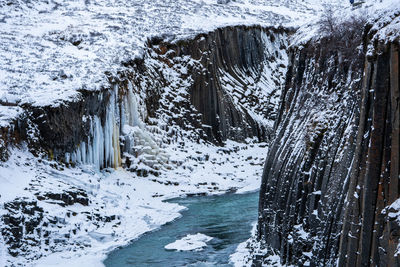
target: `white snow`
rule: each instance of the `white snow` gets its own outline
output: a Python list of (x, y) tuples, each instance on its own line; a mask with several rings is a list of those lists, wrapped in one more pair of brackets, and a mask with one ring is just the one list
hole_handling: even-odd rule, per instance
[(0, 204), (12, 200), (18, 196), (22, 197), (30, 194), (24, 189), (29, 187), (29, 183), (31, 179), (30, 174), (31, 173), (29, 168), (25, 167), (23, 160), (17, 160), (20, 158), (25, 158), (24, 153), (18, 150), (14, 150), (7, 164), (0, 166)]
[(193, 235), (189, 234), (186, 236), (176, 241), (165, 246), (165, 249), (169, 250), (186, 251), (194, 251), (192, 250), (199, 251), (203, 249), (203, 248), (207, 246), (207, 244), (206, 243), (213, 239), (213, 238), (203, 234), (199, 233)]
[(302, 25), (293, 37), (291, 41), (292, 45), (299, 45), (307, 42), (312, 39), (316, 39), (320, 38), (321, 34), (319, 30), (319, 24), (320, 16), (326, 14), (326, 12), (331, 12), (330, 15), (339, 26), (341, 21), (342, 22), (358, 16), (366, 18), (367, 21), (373, 25), (372, 31), (377, 30), (375, 37), (377, 39), (385, 42), (392, 41), (399, 37), (400, 33), (400, 17), (395, 17), (398, 13), (400, 9), (400, 1), (396, 0), (384, 0), (378, 1), (372, 0), (356, 1), (354, 2), (362, 2), (362, 5), (351, 6), (348, 1), (343, 1), (337, 2), (333, 1), (322, 1), (320, 6), (319, 15), (302, 24)]
[[(0, 127), (4, 127), (8, 126), (11, 120), (12, 120), (18, 116), (22, 113), (22, 108), (15, 106), (4, 106), (0, 105)], [(4, 98), (1, 98), (0, 100), (3, 100), (4, 102)]]
[(71, 257), (65, 258), (65, 253), (55, 253), (44, 259), (39, 260), (35, 265), (37, 267), (73, 267), (78, 266), (103, 267), (104, 265), (101, 261), (105, 259), (105, 255), (87, 255), (89, 256), (74, 258), (71, 254)]
[[(400, 225), (400, 198), (399, 198), (393, 202), (390, 206), (384, 207), (386, 208), (382, 211), (382, 215), (386, 213), (390, 219), (395, 219), (398, 225)], [(399, 243), (396, 249), (394, 257), (395, 256), (396, 258), (399, 254), (400, 256), (400, 245)]]
[[(251, 266), (250, 255), (250, 251), (248, 247), (248, 243), (252, 241), (252, 238), (250, 238), (244, 242), (240, 243), (237, 247), (234, 254), (230, 255), (230, 262), (234, 264), (235, 267), (249, 267)], [(253, 223), (252, 228), (250, 233), (252, 237), (256, 234), (257, 221)]]

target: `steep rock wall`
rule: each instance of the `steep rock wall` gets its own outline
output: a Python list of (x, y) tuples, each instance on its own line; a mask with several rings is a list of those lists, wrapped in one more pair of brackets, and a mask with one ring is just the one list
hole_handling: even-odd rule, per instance
[[(24, 132), (23, 126), (28, 128), (34, 124), (36, 130), (37, 144), (32, 144), (38, 150), (42, 149), (50, 154), (63, 157), (65, 152), (70, 152), (83, 141), (87, 142), (90, 135), (90, 120), (83, 119), (96, 115), (104, 119), (106, 116), (106, 109), (110, 96), (110, 91), (105, 90), (101, 92), (93, 92), (81, 91), (81, 96), (78, 101), (70, 102), (54, 106), (46, 106), (42, 107), (32, 106), (27, 107), (28, 113), (20, 121), (21, 132)], [(26, 136), (27, 140), (30, 137)], [(63, 158), (58, 159), (63, 161)]]
[(360, 119), (358, 127), (357, 144), (350, 174), (350, 181), (346, 204), (344, 208), (345, 213), (343, 231), (340, 236), (339, 265), (344, 266), (400, 266), (400, 260), (397, 250), (400, 236), (399, 231), (400, 227), (396, 214), (399, 210), (398, 205), (392, 205), (399, 197), (399, 156), (400, 152), (399, 143), (399, 134), (400, 98), (399, 87), (400, 73), (398, 68), (399, 56), (399, 44), (395, 43), (379, 44), (374, 49), (374, 54), (369, 56), (365, 64)]
[(283, 263), (301, 265), (309, 261), (319, 264), (333, 264), (332, 260), (337, 250), (335, 242), (331, 237), (339, 234), (340, 230), (339, 218), (341, 217), (343, 201), (345, 197), (345, 183), (354, 151), (355, 122), (358, 115), (358, 97), (361, 81), (360, 66), (355, 62), (339, 62), (337, 52), (326, 51), (325, 46), (323, 43), (315, 45), (309, 44), (304, 48), (296, 48), (291, 51), (291, 60), (276, 126), (276, 136), (268, 154), (264, 171), (260, 195), (260, 216), (258, 228), (258, 238), (280, 255)]
[(380, 43), (373, 41), (374, 33), (367, 28), (363, 47), (373, 44), (366, 59), (362, 53), (348, 60), (340, 60), (342, 55), (340, 49), (328, 50), (329, 44), (324, 44), (324, 39), (292, 50), (286, 84), (276, 125), (276, 135), (268, 154), (265, 166), (260, 194), (259, 217), (257, 238), (264, 250), (255, 255), (255, 264), (269, 264), (269, 255), (278, 254), (284, 264), (319, 266), (369, 266), (399, 266), (396, 250), (399, 242), (397, 214), (398, 208), (393, 202), (398, 198), (399, 160), (399, 96), (398, 43)]
[[(188, 73), (181, 78), (190, 81), (187, 92), (190, 101), (183, 106), (189, 111), (183, 114), (180, 119), (188, 121), (184, 124), (202, 128), (205, 133), (206, 140), (219, 144), (228, 139), (243, 141), (247, 138), (256, 138), (260, 141), (268, 140), (273, 121), (275, 118), (280, 86), (284, 75), (287, 59), (286, 53), (287, 37), (291, 30), (280, 28), (270, 28), (237, 26), (222, 28), (206, 34), (201, 34), (190, 40), (185, 40), (171, 43), (159, 38), (155, 38), (149, 42), (149, 46), (159, 55), (155, 58), (167, 63), (170, 68), (180, 64), (188, 68)], [(150, 109), (160, 107), (151, 103)], [(160, 110), (164, 112), (165, 108)]]

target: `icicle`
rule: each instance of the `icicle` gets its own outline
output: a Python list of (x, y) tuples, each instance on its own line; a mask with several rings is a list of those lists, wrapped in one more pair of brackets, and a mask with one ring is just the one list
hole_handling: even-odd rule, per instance
[(113, 139), (114, 123), (115, 125), (114, 118), (114, 95), (112, 94), (110, 99), (110, 103), (107, 109), (107, 113), (106, 124), (104, 131), (105, 140), (106, 166), (107, 167), (112, 166), (114, 161), (114, 156)]
[(82, 162), (83, 164), (87, 164), (86, 155), (86, 144), (85, 142), (81, 142), (81, 150)]
[(66, 152), (68, 153), (65, 153), (65, 163), (70, 163), (70, 153)]
[(106, 122), (105, 121), (104, 132), (104, 137), (105, 155), (105, 165), (106, 167), (110, 166), (111, 155), (112, 147), (112, 141), (111, 143), (112, 138), (111, 127), (110, 128), (111, 122), (110, 113), (109, 109), (107, 109)]
[(101, 167), (103, 167), (104, 157), (104, 138), (103, 131), (99, 117), (95, 116), (94, 117), (92, 125), (92, 131), (93, 141), (91, 145), (90, 144), (91, 157), (90, 161), (95, 165), (97, 170), (100, 170)]
[(101, 123), (101, 119), (97, 116), (90, 117), (90, 131), (87, 142), (81, 142), (80, 146), (77, 148), (72, 157), (66, 154), (66, 159), (83, 164), (93, 164), (97, 170), (106, 167), (114, 167), (116, 168), (121, 165), (121, 159), (120, 144), (119, 140), (120, 136), (120, 131), (118, 122), (120, 118), (118, 117), (120, 112), (117, 105), (118, 87), (115, 86), (110, 98), (109, 103), (106, 109), (106, 116), (104, 126)]
[(76, 154), (76, 152), (75, 151), (71, 153), (71, 161), (72, 163), (76, 163), (76, 157), (77, 159)]
[(120, 126), (120, 133), (121, 131), (124, 135), (125, 133), (123, 132), (123, 128), (126, 123), (127, 115), (126, 117), (127, 112), (126, 107), (126, 97), (124, 97), (122, 102), (121, 103), (121, 109)]
[(134, 93), (133, 92), (133, 88), (131, 83), (129, 81), (128, 85), (127, 104), (127, 109), (126, 116), (128, 117), (127, 120), (128, 125), (133, 126), (137, 126), (142, 127), (141, 122), (138, 110), (138, 107), (136, 97)]
[(100, 163), (99, 168), (103, 168), (104, 166), (104, 136), (102, 127), (100, 118), (97, 117), (97, 130), (99, 137), (99, 145), (98, 149), (99, 153), (99, 161)]
[(116, 123), (114, 123), (113, 138), (113, 148), (114, 154), (113, 159), (114, 159), (113, 163), (113, 167), (116, 168), (120, 166), (121, 160), (120, 153), (119, 136), (119, 129)]
[(92, 164), (93, 162), (93, 150), (90, 140), (88, 144), (87, 155), (87, 162), (85, 163), (89, 164)]
[(82, 163), (81, 149), (81, 145), (79, 145), (76, 151), (76, 162), (78, 163)]

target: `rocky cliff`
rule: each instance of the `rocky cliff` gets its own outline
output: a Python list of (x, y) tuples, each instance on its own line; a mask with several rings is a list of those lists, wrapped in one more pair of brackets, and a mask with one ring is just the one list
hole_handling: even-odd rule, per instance
[[(330, 36), (293, 48), (290, 53), (290, 62), (275, 128), (276, 133), (266, 160), (260, 194), (259, 215), (257, 239), (261, 242), (262, 251), (255, 255), (255, 265), (272, 263), (270, 255), (279, 254), (281, 263), (299, 266), (386, 266), (399, 266), (397, 248), (399, 242), (397, 217), (398, 207), (391, 204), (399, 197), (399, 100), (398, 39), (393, 38), (391, 42), (384, 41), (377, 32), (391, 22), (377, 26), (367, 25), (362, 40), (354, 46), (351, 54), (338, 44), (340, 40)], [(363, 41), (363, 51), (355, 49)]]
[[(202, 138), (221, 145), (227, 139), (243, 141), (247, 138), (255, 138), (260, 141), (267, 140), (274, 119), (276, 115), (276, 109), (279, 96), (279, 86), (282, 81), (282, 76), (285, 72), (287, 36), (291, 31), (283, 28), (241, 27), (222, 28), (206, 34), (201, 34), (190, 40), (182, 40), (175, 42), (168, 42), (168, 36), (161, 38), (154, 38), (148, 42), (149, 46), (156, 54), (150, 54), (153, 59), (157, 59), (176, 71), (177, 80), (171, 81), (161, 90), (151, 89), (154, 99), (161, 99), (163, 94), (170, 101), (158, 104), (153, 101), (146, 105), (153, 115), (171, 115), (175, 123), (186, 129), (193, 130), (199, 129), (203, 133)], [(154, 75), (154, 67), (147, 67), (148, 71), (153, 72), (150, 76)], [(186, 89), (181, 85), (173, 85), (178, 81), (182, 84), (187, 84)], [(158, 72), (161, 77), (166, 74)], [(182, 99), (189, 100), (185, 104)], [(176, 106), (170, 108), (171, 103)]]
[(108, 74), (110, 86), (94, 92), (81, 89), (79, 99), (48, 106), (24, 105), (24, 111), (15, 125), (13, 132), (27, 142), (34, 153), (46, 155), (50, 158), (70, 164), (83, 163), (95, 164), (97, 168), (121, 166), (123, 157), (128, 157), (129, 167), (136, 162), (139, 155), (151, 153), (142, 147), (148, 146), (157, 151), (158, 156), (150, 155), (151, 159), (144, 162), (156, 171), (168, 160), (161, 150), (164, 143), (175, 142), (182, 138), (207, 141), (220, 145), (227, 139), (241, 141), (254, 138), (259, 141), (268, 140), (276, 114), (281, 82), (285, 72), (287, 35), (290, 31), (282, 28), (270, 28), (238, 26), (223, 28), (185, 40), (175, 40), (170, 36), (154, 37), (147, 42), (148, 46), (143, 57), (122, 63), (129, 69), (114, 76)]

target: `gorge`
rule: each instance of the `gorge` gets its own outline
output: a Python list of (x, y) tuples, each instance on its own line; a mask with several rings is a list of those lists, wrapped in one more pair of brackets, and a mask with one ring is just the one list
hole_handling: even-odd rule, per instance
[[(40, 95), (36, 90), (13, 94), (11, 81), (1, 99), (0, 150), (1, 217), (0, 264), (7, 266), (26, 266), (77, 265), (83, 262), (88, 266), (107, 265), (116, 248), (141, 241), (140, 236), (178, 218), (184, 207), (166, 200), (179, 197), (190, 203), (193, 196), (249, 192), (259, 190), (258, 219), (255, 234), (240, 246), (246, 248), (241, 260), (229, 264), (244, 266), (399, 266), (399, 238), (400, 216), (399, 187), (400, 119), (399, 64), (400, 7), (394, 8), (389, 4), (370, 19), (354, 18), (349, 14), (327, 31), (323, 19), (300, 25), (285, 22), (287, 17), (275, 14), (269, 23), (246, 23), (215, 27), (186, 35), (158, 34), (146, 38), (140, 54), (118, 58), (118, 67), (109, 69), (98, 68), (92, 76), (105, 78), (95, 89), (84, 86), (62, 91), (77, 79), (79, 70), (51, 72), (51, 83), (60, 84), (60, 91), (45, 87)], [(76, 34), (53, 31), (40, 36), (48, 41), (86, 54), (101, 35), (91, 31)], [(213, 12), (220, 12), (221, 8), (241, 8), (239, 2), (206, 6)], [(309, 9), (296, 5), (296, 13), (308, 16)], [(5, 70), (0, 69), (0, 77), (8, 77)], [(257, 13), (256, 18), (264, 17), (265, 13)], [(227, 194), (224, 198), (241, 198)]]

